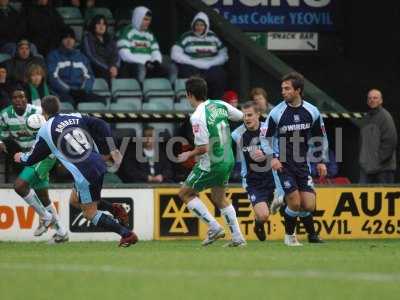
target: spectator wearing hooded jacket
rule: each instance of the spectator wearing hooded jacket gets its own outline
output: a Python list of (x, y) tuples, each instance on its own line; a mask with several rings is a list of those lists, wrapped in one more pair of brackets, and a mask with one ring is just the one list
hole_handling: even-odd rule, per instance
[(93, 68), (94, 73), (96, 77), (104, 78), (110, 83), (111, 79), (117, 77), (120, 64), (120, 60), (117, 47), (116, 42), (107, 32), (108, 26), (105, 16), (101, 15), (96, 15), (91, 20), (88, 26), (88, 30), (83, 37), (83, 51), (89, 59)]
[(17, 48), (14, 57), (6, 61), (5, 63), (7, 70), (8, 78), (12, 81), (16, 81), (23, 82), (25, 78), (25, 74), (30, 65), (36, 64), (41, 66), (45, 69), (45, 63), (42, 57), (34, 55), (33, 46), (27, 39), (21, 39), (17, 44)]
[(209, 98), (216, 99), (221, 99), (224, 92), (226, 81), (226, 75), (223, 66), (228, 59), (228, 55), (227, 50), (215, 33), (210, 30), (210, 25), (208, 16), (204, 12), (199, 12), (193, 19), (191, 26), (191, 30), (183, 34), (170, 51), (172, 60), (178, 64), (178, 78), (187, 78), (193, 75), (199, 75), (204, 78), (207, 82), (209, 90)]
[(165, 61), (163, 64), (163, 59), (159, 49), (159, 45), (154, 35), (149, 29), (152, 19), (152, 12), (147, 8), (143, 6), (139, 6), (134, 9), (132, 16), (132, 24), (125, 26), (118, 34), (119, 39), (117, 44), (119, 49), (119, 55), (122, 61), (121, 72), (122, 77), (135, 77), (139, 82), (143, 82), (146, 77), (164, 77), (168, 76), (170, 72), (169, 67)]
[(89, 59), (83, 54), (79, 50), (75, 49), (75, 33), (69, 26), (63, 30), (61, 37), (61, 44), (59, 48), (50, 52), (47, 58), (48, 73), (50, 88), (59, 96), (61, 101), (65, 102), (69, 102), (74, 106), (80, 102), (104, 101), (104, 98), (98, 95), (92, 93), (93, 84), (95, 79), (90, 65)]
[(26, 6), (21, 13), (22, 17), (26, 24), (26, 37), (38, 48), (38, 52), (42, 55), (45, 56), (52, 50), (58, 47), (60, 36), (60, 34), (65, 26), (63, 19), (52, 4), (51, 0), (33, 0), (32, 5)]

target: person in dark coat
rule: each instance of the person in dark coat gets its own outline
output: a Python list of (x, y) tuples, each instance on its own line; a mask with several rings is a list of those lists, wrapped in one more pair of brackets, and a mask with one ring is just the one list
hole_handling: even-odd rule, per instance
[(105, 79), (110, 83), (111, 79), (118, 77), (118, 69), (120, 65), (120, 60), (117, 47), (116, 42), (107, 32), (108, 26), (105, 16), (101, 15), (96, 15), (91, 20), (88, 26), (88, 30), (83, 37), (83, 51), (90, 61), (96, 78), (100, 77)]
[(32, 50), (32, 46), (30, 42), (26, 39), (21, 39), (17, 44), (17, 48), (14, 57), (6, 61), (5, 63), (7, 70), (9, 80), (23, 82), (25, 79), (25, 74), (29, 66), (33, 64), (39, 65), (46, 69), (44, 60), (39, 56), (33, 55)]
[(52, 50), (58, 47), (60, 38), (60, 34), (65, 26), (63, 19), (52, 4), (50, 0), (35, 0), (32, 5), (26, 7), (21, 13), (26, 25), (26, 30), (25, 34), (28, 39), (37, 46), (38, 50), (41, 55), (46, 56)]
[(170, 162), (167, 158), (165, 152), (161, 150), (161, 144), (155, 145), (155, 131), (153, 127), (146, 127), (143, 132), (144, 140), (143, 147), (135, 147), (143, 151), (134, 160), (122, 162), (129, 165), (129, 174), (125, 173), (127, 182), (150, 183), (164, 183), (173, 181), (173, 177), (172, 166)]
[(7, 71), (6, 67), (4, 63), (0, 63), (0, 110), (1, 110), (11, 104), (11, 95), (13, 90), (13, 86), (7, 78)]
[(369, 90), (367, 103), (369, 107), (369, 111), (362, 120), (361, 135), (361, 143), (359, 159), (360, 167), (360, 183), (376, 183), (387, 184), (394, 183), (394, 176), (396, 168), (397, 131), (391, 114), (382, 106), (383, 102), (382, 92), (376, 89)]
[(25, 23), (21, 16), (19, 12), (17, 11), (10, 5), (8, 0), (0, 0), (0, 52), (4, 52), (10, 55), (13, 55), (16, 46), (16, 42), (23, 37), (25, 30)]

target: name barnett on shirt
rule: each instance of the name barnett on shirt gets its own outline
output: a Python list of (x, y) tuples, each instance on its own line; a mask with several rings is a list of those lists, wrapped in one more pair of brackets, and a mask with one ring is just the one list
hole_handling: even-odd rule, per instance
[(311, 128), (311, 123), (299, 123), (301, 124), (297, 124), (285, 125), (280, 128), (279, 129), (280, 133), (284, 133), (296, 131), (306, 130)]
[(78, 125), (79, 123), (79, 119), (73, 118), (75, 119), (68, 119), (59, 123), (56, 128), (55, 131), (59, 133), (63, 133), (61, 132), (65, 129), (64, 128), (70, 125)]

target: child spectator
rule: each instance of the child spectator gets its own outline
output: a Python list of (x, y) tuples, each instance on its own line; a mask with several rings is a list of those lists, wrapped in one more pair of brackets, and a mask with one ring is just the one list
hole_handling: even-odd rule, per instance
[(25, 76), (26, 90), (25, 92), (28, 102), (36, 106), (41, 106), (41, 99), (46, 96), (50, 95), (48, 87), (46, 81), (46, 73), (43, 67), (39, 65), (33, 64), (29, 66)]

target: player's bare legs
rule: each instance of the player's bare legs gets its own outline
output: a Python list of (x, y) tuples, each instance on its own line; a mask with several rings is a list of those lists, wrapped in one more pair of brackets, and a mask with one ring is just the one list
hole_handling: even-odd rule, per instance
[(260, 202), (256, 203), (253, 207), (253, 210), (255, 214), (255, 221), (254, 232), (257, 236), (257, 238), (261, 241), (265, 241), (266, 239), (266, 234), (264, 226), (265, 223), (268, 219), (270, 212), (267, 204), (265, 200), (265, 202)]
[(14, 189), (16, 193), (24, 199), (26, 203), (33, 207), (40, 217), (40, 218), (44, 220), (44, 225), (47, 229), (51, 225), (56, 223), (56, 219), (52, 215), (43, 205), (38, 196), (33, 189), (30, 188), (29, 183), (23, 180), (18, 177), (15, 181), (14, 185)]
[(209, 228), (207, 238), (201, 243), (205, 246), (212, 244), (216, 240), (225, 236), (225, 233), (223, 229), (212, 215), (204, 204), (200, 199), (197, 192), (193, 188), (189, 187), (184, 184), (181, 188), (179, 192), (179, 196), (181, 200), (185, 203), (193, 215), (197, 217), (206, 224), (207, 224)]
[[(110, 203), (106, 201), (102, 200), (98, 203), (97, 208), (100, 210), (105, 210), (110, 212), (119, 222), (120, 223), (125, 226), (129, 226), (129, 218), (128, 214), (121, 204), (117, 203)], [(78, 209), (80, 209), (80, 205), (77, 193), (75, 189), (72, 189), (70, 197), (70, 204), (74, 207)]]
[(315, 193), (311, 192), (307, 192), (305, 191), (300, 193), (301, 197), (301, 204), (300, 221), (303, 223), (308, 234), (308, 239), (310, 243), (321, 243), (323, 242), (319, 237), (315, 230), (314, 224), (313, 221), (313, 212), (315, 211), (316, 205), (316, 197)]
[(284, 241), (286, 245), (291, 246), (302, 246), (297, 240), (295, 233), (297, 222), (297, 217), (299, 216), (301, 207), (301, 196), (298, 190), (296, 190), (285, 196), (287, 205), (284, 211), (285, 227), (285, 239)]
[(225, 187), (221, 186), (215, 186), (211, 188), (212, 200), (213, 202), (220, 210), (224, 220), (230, 229), (232, 237), (232, 242), (226, 245), (229, 246), (234, 246), (232, 247), (240, 246), (244, 246), (246, 243), (244, 238), (241, 232), (239, 224), (237, 218), (236, 212), (234, 208), (230, 202), (226, 198), (226, 192)]
[(131, 245), (137, 243), (138, 239), (135, 233), (130, 231), (124, 226), (118, 223), (115, 219), (108, 215), (97, 209), (97, 201), (93, 201), (88, 203), (80, 203), (80, 207), (82, 211), (85, 218), (91, 221), (94, 225), (102, 228), (108, 231), (118, 233), (121, 237), (119, 246), (123, 247), (127, 247)]
[[(37, 195), (48, 212), (51, 213), (56, 220), (54, 226), (56, 233), (49, 242), (52, 243), (60, 243), (65, 242), (69, 240), (68, 233), (65, 227), (61, 223), (57, 211), (55, 207), (52, 203), (49, 196), (48, 189), (44, 187), (44, 189), (35, 190)], [(40, 223), (34, 234), (35, 236), (39, 236), (48, 230), (44, 225), (42, 220), (40, 220)]]

